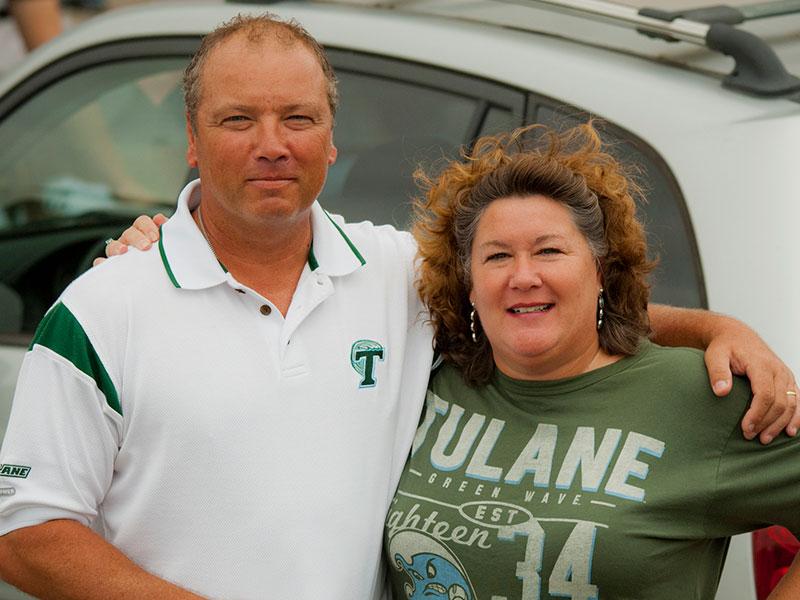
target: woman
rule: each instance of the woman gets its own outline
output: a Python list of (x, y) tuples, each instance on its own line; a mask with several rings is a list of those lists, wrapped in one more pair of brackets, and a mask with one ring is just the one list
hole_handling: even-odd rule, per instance
[[(422, 255), (419, 293), (430, 308), (436, 343), (445, 363), (431, 379), (425, 414), (387, 519), (385, 545), (395, 598), (453, 598), (694, 599), (713, 598), (730, 536), (775, 522), (800, 533), (796, 484), (800, 477), (800, 443), (784, 436), (765, 449), (743, 439), (738, 424), (750, 397), (746, 381), (737, 380), (732, 398), (740, 410), (719, 402), (708, 389), (701, 354), (695, 350), (662, 348), (647, 341), (648, 261), (643, 228), (635, 218), (634, 187), (617, 161), (604, 151), (591, 123), (561, 135), (539, 134), (534, 149), (525, 149), (525, 139), (543, 131), (530, 129), (480, 141), (464, 162), (452, 162), (436, 180), (427, 180), (428, 196), (418, 204), (415, 234)], [(800, 597), (788, 588), (797, 575), (794, 569), (774, 598)]]

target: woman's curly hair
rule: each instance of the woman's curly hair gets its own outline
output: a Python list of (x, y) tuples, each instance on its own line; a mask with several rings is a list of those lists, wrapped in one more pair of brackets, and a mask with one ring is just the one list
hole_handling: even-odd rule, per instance
[(466, 382), (474, 386), (485, 384), (491, 378), (494, 368), (491, 346), (485, 335), (479, 335), (477, 344), (471, 338), (469, 293), (471, 288), (470, 259), (473, 241), (479, 220), (488, 205), (498, 198), (541, 195), (559, 202), (569, 209), (576, 225), (586, 239), (599, 267), (605, 292), (604, 324), (599, 333), (600, 348), (611, 354), (631, 355), (635, 353), (641, 341), (650, 331), (647, 309), (649, 290), (647, 276), (656, 264), (648, 259), (644, 229), (637, 219), (634, 197), (642, 193), (620, 163), (607, 151), (592, 121), (559, 134), (539, 124), (518, 129), (510, 133), (479, 139), (471, 151), (462, 150), (462, 160), (451, 161), (435, 179), (418, 170), (415, 176), (425, 195), (415, 200), (413, 233), (418, 243), (421, 262), (417, 287), (422, 300), (427, 304), (435, 331), (435, 347), (444, 359), (459, 368)]

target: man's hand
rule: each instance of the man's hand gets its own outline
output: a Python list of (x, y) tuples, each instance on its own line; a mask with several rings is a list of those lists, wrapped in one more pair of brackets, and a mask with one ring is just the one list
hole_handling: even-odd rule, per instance
[(770, 443), (785, 426), (787, 435), (796, 436), (800, 422), (800, 405), (797, 401), (798, 385), (791, 370), (780, 360), (754, 331), (734, 320), (731, 325), (712, 337), (706, 350), (705, 361), (714, 393), (719, 396), (727, 395), (732, 388), (732, 374), (746, 376), (750, 381), (754, 399), (742, 422), (744, 436), (751, 440), (758, 433), (761, 443)]
[[(132, 226), (125, 230), (118, 240), (110, 240), (106, 245), (105, 253), (107, 257), (111, 257), (125, 253), (130, 245), (141, 250), (148, 250), (159, 238), (159, 227), (165, 223), (169, 218), (160, 213), (151, 218), (146, 215), (142, 215), (136, 218)], [(98, 258), (93, 261), (93, 266), (97, 266), (106, 260), (105, 258)]]
[(762, 443), (769, 443), (785, 428), (788, 435), (795, 436), (800, 426), (800, 406), (797, 401), (798, 387), (792, 372), (751, 328), (736, 319), (704, 310), (684, 309), (653, 304), (648, 307), (655, 342), (668, 346), (689, 346), (704, 350), (711, 386), (717, 396), (726, 396), (732, 390), (732, 374), (749, 377), (753, 396), (751, 406), (742, 421), (742, 429), (747, 439), (753, 439), (757, 434)]

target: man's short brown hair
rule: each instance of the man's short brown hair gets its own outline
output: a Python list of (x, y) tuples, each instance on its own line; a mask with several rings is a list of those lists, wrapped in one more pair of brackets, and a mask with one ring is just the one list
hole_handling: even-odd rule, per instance
[(196, 119), (198, 107), (202, 96), (201, 76), (204, 65), (210, 52), (223, 41), (237, 34), (242, 33), (247, 36), (249, 42), (258, 43), (268, 36), (288, 46), (298, 42), (311, 50), (317, 59), (327, 82), (327, 97), (332, 116), (335, 116), (338, 105), (337, 83), (334, 71), (321, 44), (315, 39), (295, 20), (283, 20), (270, 12), (257, 15), (246, 15), (240, 14), (219, 26), (203, 38), (200, 46), (185, 70), (183, 80), (183, 89), (185, 106), (192, 128), (196, 130)]

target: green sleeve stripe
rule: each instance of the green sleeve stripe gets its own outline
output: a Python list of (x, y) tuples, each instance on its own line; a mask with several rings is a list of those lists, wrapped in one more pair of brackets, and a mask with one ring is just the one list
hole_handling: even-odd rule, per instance
[(365, 260), (356, 247), (348, 237), (337, 223), (331, 218), (330, 214), (325, 211), (325, 213), (329, 220), (334, 226), (338, 231), (346, 242), (353, 253), (357, 258), (360, 262), (362, 266), (367, 262)]
[(165, 251), (163, 245), (163, 225), (159, 227), (159, 234), (158, 247), (161, 258), (168, 276), (174, 287), (179, 288), (181, 287), (174, 275), (172, 270), (167, 259)]
[(117, 392), (105, 368), (82, 327), (68, 308), (59, 302), (47, 313), (39, 325), (29, 350), (38, 344), (49, 349), (63, 357), (84, 373), (93, 379), (98, 387), (103, 393), (110, 408), (122, 416), (122, 410)]

